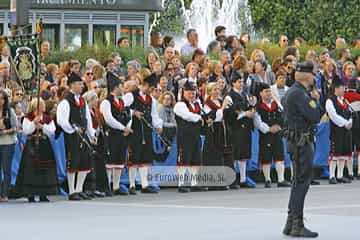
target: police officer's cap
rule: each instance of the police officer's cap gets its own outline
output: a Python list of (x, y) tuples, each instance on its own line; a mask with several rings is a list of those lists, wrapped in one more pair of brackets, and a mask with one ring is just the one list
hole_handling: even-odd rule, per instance
[(149, 77), (144, 78), (143, 83), (143, 84), (147, 84), (145, 83), (149, 84), (150, 87), (156, 87), (157, 85), (157, 81), (156, 74), (154, 73), (148, 76)]
[(68, 77), (68, 85), (70, 85), (75, 82), (81, 82), (83, 81), (81, 77), (77, 74), (75, 73), (71, 73)]
[(314, 74), (314, 65), (312, 61), (307, 61), (299, 63), (298, 63), (296, 67), (296, 72), (310, 73)]
[(243, 79), (243, 74), (240, 73), (236, 71), (232, 73), (231, 76), (231, 83), (233, 83), (240, 79)]
[(110, 71), (108, 71), (106, 76), (107, 82), (107, 86), (109, 90), (110, 88), (110, 92), (111, 91), (117, 86), (121, 83), (120, 79), (113, 73)]
[(186, 91), (193, 91), (197, 89), (196, 85), (194, 85), (196, 84), (188, 80), (186, 80), (185, 84), (184, 82), (183, 90)]

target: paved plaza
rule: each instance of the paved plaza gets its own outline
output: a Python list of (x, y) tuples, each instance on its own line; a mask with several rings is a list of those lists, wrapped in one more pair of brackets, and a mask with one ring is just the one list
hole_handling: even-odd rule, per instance
[[(227, 191), (225, 192), (213, 191), (198, 193), (180, 194), (174, 189), (163, 189), (160, 194), (152, 195), (123, 196), (79, 202), (70, 202), (61, 197), (52, 198), (53, 203), (37, 204), (30, 204), (23, 200), (13, 201), (0, 205), (0, 216), (1, 240), (15, 240), (19, 239), (34, 240), (56, 240), (60, 239), (93, 240), (103, 239), (160, 240), (166, 239), (179, 240), (187, 239), (192, 240), (204, 240), (257, 239), (261, 240), (280, 239), (291, 239), (282, 235), (281, 231), (285, 221), (289, 189), (277, 189), (274, 184), (273, 189), (264, 189), (261, 183), (257, 189)], [(322, 185), (312, 187), (306, 202), (306, 224), (313, 230), (319, 231), (321, 239), (359, 239), (357, 235), (360, 224), (360, 180), (348, 185), (329, 185), (323, 180)]]

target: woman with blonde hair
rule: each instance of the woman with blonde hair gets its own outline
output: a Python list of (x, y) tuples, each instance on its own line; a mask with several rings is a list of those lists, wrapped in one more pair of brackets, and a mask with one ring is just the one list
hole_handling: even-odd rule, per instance
[(216, 60), (212, 60), (211, 62), (210, 60), (210, 65), (211, 75), (209, 77), (209, 82), (216, 82), (216, 79), (221, 76), (223, 76), (223, 66), (220, 61)]
[[(223, 122), (223, 109), (230, 103), (226, 100), (220, 99), (218, 85), (215, 83), (209, 83), (206, 90), (207, 92), (207, 97), (204, 103), (204, 112), (212, 121), (205, 126), (205, 140), (203, 152), (203, 164), (206, 166), (214, 166), (218, 167), (227, 165), (232, 160), (230, 156), (226, 145), (229, 144), (230, 146), (230, 141), (228, 132)], [(227, 190), (230, 188), (227, 186), (223, 186), (219, 187), (212, 187), (216, 190)]]
[(174, 107), (176, 101), (175, 97), (172, 92), (168, 91), (166, 91), (160, 95), (158, 102), (158, 113), (161, 120), (162, 118), (163, 124), (163, 130), (162, 137), (166, 140), (168, 144), (172, 144), (176, 135), (176, 128), (177, 126), (175, 118)]
[(49, 139), (54, 134), (56, 129), (54, 121), (49, 116), (45, 114), (46, 106), (44, 100), (35, 98), (30, 103), (28, 107), (28, 112), (23, 121), (23, 133), (28, 136), (24, 149), (15, 188), (16, 195), (19, 197), (27, 197), (29, 202), (35, 202), (35, 196), (39, 196), (40, 202), (49, 202), (48, 195), (54, 195), (58, 193), (55, 156)]
[(100, 88), (102, 88), (106, 87), (105, 73), (105, 69), (102, 65), (98, 64), (95, 64), (92, 69), (93, 77), (93, 81), (97, 81)]

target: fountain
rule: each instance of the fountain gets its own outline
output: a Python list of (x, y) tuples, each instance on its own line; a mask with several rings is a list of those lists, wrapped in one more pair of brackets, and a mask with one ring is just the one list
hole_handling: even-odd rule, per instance
[(251, 28), (252, 23), (250, 11), (247, 0), (193, 0), (189, 9), (184, 14), (186, 30), (190, 28), (195, 28), (199, 34), (199, 45), (201, 48), (206, 49), (208, 43), (215, 38), (214, 30), (216, 26), (221, 25), (225, 26), (226, 28), (227, 35), (234, 35), (239, 36), (242, 31), (252, 33)]
[[(186, 38), (185, 34), (188, 29), (195, 28), (199, 34), (199, 46), (204, 50), (206, 50), (208, 43), (215, 38), (214, 30), (216, 26), (221, 25), (225, 26), (226, 28), (227, 35), (234, 35), (239, 36), (242, 31), (250, 33), (253, 36), (251, 15), (247, 0), (193, 0), (189, 9), (185, 8), (184, 0), (179, 0), (179, 15), (181, 15), (184, 23), (184, 35), (180, 36), (174, 36), (175, 38), (177, 48), (179, 48), (186, 42)], [(157, 20), (161, 13), (155, 13), (154, 20), (151, 25), (150, 30), (157, 25)], [(162, 5), (165, 9), (170, 2), (176, 0), (162, 0)]]

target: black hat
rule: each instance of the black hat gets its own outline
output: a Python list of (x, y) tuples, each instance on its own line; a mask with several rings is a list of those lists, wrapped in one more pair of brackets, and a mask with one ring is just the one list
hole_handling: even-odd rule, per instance
[(270, 85), (266, 83), (260, 82), (259, 82), (257, 87), (258, 93), (259, 93), (266, 89), (270, 89)]
[(240, 79), (243, 79), (243, 74), (240, 73), (236, 71), (232, 73), (231, 76), (231, 83), (235, 82)]
[(187, 79), (183, 86), (183, 90), (186, 91), (193, 91), (197, 89), (196, 84), (188, 80)]
[(296, 67), (296, 72), (310, 73), (314, 74), (314, 65), (312, 61), (307, 61), (299, 63), (298, 63)]
[(337, 88), (345, 85), (343, 81), (337, 76), (335, 76), (332, 80), (332, 84), (334, 88)]
[(84, 81), (82, 79), (78, 74), (74, 73), (70, 73), (70, 75), (68, 77), (68, 85), (70, 85), (75, 82), (80, 82)]
[(113, 73), (110, 71), (108, 71), (106, 75), (107, 82), (107, 86), (109, 90), (110, 91), (111, 91), (117, 86), (121, 83), (120, 79)]
[(157, 81), (156, 74), (154, 73), (150, 75), (145, 78), (144, 77), (143, 84), (148, 83), (150, 87), (156, 87), (157, 85)]

